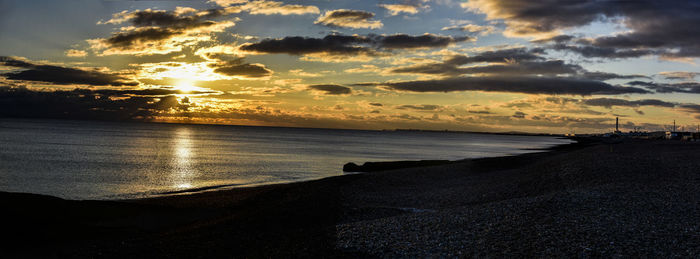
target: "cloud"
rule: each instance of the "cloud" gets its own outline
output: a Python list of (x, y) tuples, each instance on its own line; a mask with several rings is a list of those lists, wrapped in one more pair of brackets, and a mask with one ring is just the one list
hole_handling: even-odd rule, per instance
[(223, 45), (217, 45), (209, 47), (198, 48), (194, 53), (196, 55), (206, 60), (212, 61), (216, 61), (228, 59), (239, 59), (243, 57), (237, 54), (237, 49), (235, 46), (227, 45), (221, 44)]
[(375, 16), (375, 13), (359, 10), (338, 9), (338, 10), (327, 11), (316, 20), (314, 24), (319, 24), (331, 27), (343, 27), (356, 29), (361, 28), (374, 29), (383, 27), (383, 24), (378, 20), (369, 20)]
[(512, 116), (513, 118), (517, 118), (521, 119), (525, 118), (525, 117), (527, 114), (523, 112), (519, 111), (515, 111), (513, 115)]
[(700, 57), (700, 27), (691, 25), (700, 24), (700, 4), (693, 1), (560, 1), (535, 2), (524, 0), (471, 0), (461, 5), (473, 11), (484, 13), (489, 20), (504, 20), (507, 28), (504, 34), (511, 36), (525, 36), (543, 38), (559, 35), (562, 30), (588, 25), (596, 21), (609, 22), (619, 22), (627, 28), (625, 32), (593, 38), (586, 41), (579, 41), (577, 46), (560, 45), (558, 49), (568, 49), (589, 57), (612, 57), (616, 58), (635, 57), (654, 54), (672, 58), (687, 57)]
[(665, 79), (670, 80), (691, 80), (700, 75), (700, 73), (698, 72), (682, 72), (678, 71), (676, 72), (660, 72), (659, 75), (663, 76)]
[(113, 73), (104, 72), (96, 70), (89, 70), (51, 65), (37, 64), (10, 57), (0, 56), (0, 64), (18, 69), (16, 70), (0, 74), (9, 80), (36, 81), (62, 85), (78, 84), (79, 85), (110, 86), (135, 86), (139, 83), (123, 76)]
[(212, 0), (208, 2), (213, 2), (218, 5), (225, 8), (223, 10), (227, 13), (249, 12), (251, 14), (255, 14), (272, 15), (274, 14), (285, 15), (317, 14), (321, 12), (316, 6), (308, 5), (284, 4), (283, 2), (262, 0), (255, 1), (241, 0)]
[(396, 107), (396, 109), (404, 110), (408, 109), (422, 111), (432, 111), (441, 110), (443, 107), (439, 105), (421, 104), (423, 105), (401, 105)]
[(207, 2), (212, 2), (218, 5), (223, 7), (227, 7), (233, 5), (239, 4), (243, 4), (248, 2), (248, 0), (210, 0)]
[(669, 83), (661, 83), (638, 81), (627, 82), (628, 85), (635, 86), (641, 86), (646, 88), (651, 89), (659, 93), (685, 93), (700, 94), (700, 83), (696, 82)]
[(82, 50), (70, 49), (65, 52), (65, 54), (66, 56), (71, 57), (83, 57), (87, 56), (87, 52)]
[(243, 51), (274, 54), (278, 54), (282, 53), (294, 55), (300, 55), (314, 53), (325, 53), (345, 55), (373, 53), (368, 47), (361, 45), (371, 43), (371, 38), (355, 35), (351, 36), (337, 35), (329, 35), (322, 38), (312, 38), (296, 36), (291, 36), (280, 39), (265, 39), (256, 43), (245, 43), (238, 48)]
[(235, 64), (243, 64), (242, 58), (237, 58), (229, 61), (215, 60), (200, 62), (178, 62), (172, 61), (168, 62), (148, 63), (132, 64), (131, 66), (137, 69), (137, 78), (144, 83), (151, 82), (160, 85), (170, 85), (178, 83), (179, 80), (196, 81), (230, 80), (232, 78), (219, 73), (214, 72), (214, 68)]
[(101, 89), (97, 90), (85, 89), (74, 89), (73, 92), (80, 93), (114, 97), (135, 96), (143, 96), (162, 97), (170, 95), (181, 94), (195, 95), (212, 94), (219, 92), (205, 90), (199, 91), (184, 91), (175, 89), (161, 88), (148, 88), (146, 89), (122, 89), (118, 90), (112, 89)]
[(508, 75), (547, 75), (574, 74), (584, 69), (577, 65), (567, 64), (560, 60), (549, 60), (547, 61), (531, 61), (509, 64), (494, 64), (481, 66), (459, 67), (447, 62), (443, 63), (422, 64), (411, 66), (395, 68), (389, 71), (393, 73), (426, 74), (445, 75), (450, 76), (470, 74), (485, 74)]
[[(635, 107), (646, 106), (652, 106), (670, 108), (678, 108), (683, 111), (690, 113), (700, 114), (700, 105), (692, 103), (683, 103), (669, 102), (656, 99), (647, 99), (632, 101), (622, 99), (608, 98), (599, 98), (595, 99), (582, 100), (585, 105), (596, 106), (601, 106), (611, 108), (614, 106)], [(641, 115), (644, 115), (644, 111), (636, 110), (634, 111)], [(700, 115), (697, 115), (694, 117), (700, 119)]]
[(531, 94), (558, 94), (581, 95), (605, 95), (628, 94), (642, 94), (650, 92), (641, 88), (632, 87), (614, 86), (603, 82), (590, 80), (570, 78), (552, 77), (530, 77), (514, 76), (512, 77), (463, 77), (434, 80), (425, 80), (381, 83), (373, 85), (380, 85), (385, 87), (390, 90), (398, 91), (419, 92), (443, 92), (466, 91), (507, 92)]
[(460, 5), (469, 10), (486, 14), (487, 20), (493, 20), (500, 19), (505, 20), (507, 27), (505, 34), (511, 36), (533, 36), (550, 34), (560, 29), (584, 25), (599, 19), (602, 12), (603, 5), (599, 5), (597, 1), (558, 1), (536, 2), (524, 0), (510, 0), (506, 1), (496, 0), (470, 0)]
[(211, 39), (210, 33), (219, 32), (236, 24), (232, 21), (226, 21), (218, 22), (210, 20), (227, 14), (223, 9), (212, 9), (204, 11), (190, 12), (155, 10), (147, 9), (130, 12), (125, 11), (113, 15), (112, 19), (100, 24), (118, 24), (129, 22), (131, 26), (122, 27), (109, 37), (87, 40), (93, 50), (100, 51), (99, 55), (111, 55), (126, 54), (141, 55), (164, 54), (180, 51), (182, 47)]
[[(421, 64), (399, 67), (388, 70), (391, 73), (419, 74), (449, 76), (468, 75), (499, 75), (503, 76), (518, 75), (568, 75), (568, 76), (601, 81), (613, 79), (647, 78), (646, 76), (640, 75), (622, 75), (604, 72), (591, 72), (576, 64), (568, 64), (561, 60), (546, 60), (543, 56), (543, 50), (539, 48), (530, 49), (522, 48), (513, 48), (493, 51), (485, 51), (472, 56), (460, 55), (456, 55), (450, 56), (441, 62)], [(478, 65), (463, 67), (462, 65), (474, 64), (472, 63), (488, 63), (485, 65)]]
[(330, 95), (344, 95), (351, 94), (352, 92), (351, 88), (339, 85), (329, 84), (324, 84), (322, 85), (310, 85), (309, 84), (308, 89), (322, 92), (325, 94)]
[(467, 41), (474, 38), (463, 36), (459, 37), (444, 36), (426, 33), (418, 36), (413, 36), (405, 34), (397, 34), (385, 36), (386, 35), (371, 35), (371, 37), (381, 48), (394, 49), (428, 48), (432, 48), (445, 47), (454, 43)]
[(270, 15), (274, 14), (285, 15), (294, 15), (313, 14), (317, 14), (321, 12), (316, 6), (306, 5), (287, 5), (281, 2), (273, 1), (267, 1), (263, 0), (261, 1), (255, 1), (249, 2), (240, 7), (241, 9), (247, 11), (251, 14), (257, 14)]
[(472, 24), (468, 24), (464, 25), (456, 25), (444, 27), (441, 29), (444, 31), (449, 30), (453, 30), (472, 33), (473, 34), (484, 35), (488, 35), (494, 33), (497, 29), (493, 26), (484, 26)]
[(364, 64), (360, 67), (352, 68), (344, 70), (345, 73), (377, 73), (381, 72), (381, 69), (378, 67), (374, 65), (370, 65)]
[(677, 103), (668, 102), (656, 99), (645, 99), (633, 101), (621, 99), (611, 98), (596, 98), (594, 99), (589, 99), (583, 100), (583, 104), (591, 106), (600, 106), (610, 108), (613, 106), (620, 106), (633, 107), (646, 106), (669, 107), (671, 108), (676, 106)]
[[(130, 90), (121, 92), (117, 90), (106, 90), (94, 91), (86, 89), (78, 89), (70, 91), (35, 91), (24, 88), (0, 87), (0, 117), (45, 118), (77, 119), (112, 120), (148, 120), (159, 114), (173, 110), (186, 111), (192, 106), (188, 101), (181, 101), (172, 95), (155, 97), (139, 96), (134, 95), (146, 95), (151, 90)], [(160, 90), (152, 93), (168, 93), (169, 90)], [(123, 98), (108, 98), (117, 95)]]
[(398, 15), (402, 13), (411, 14), (415, 14), (419, 12), (419, 8), (418, 6), (402, 4), (379, 4), (378, 6), (387, 10), (388, 11), (390, 16), (394, 16)]
[(319, 53), (334, 55), (362, 55), (373, 56), (381, 54), (380, 52), (390, 50), (420, 48), (432, 48), (445, 47), (454, 43), (468, 40), (468, 37), (462, 37), (454, 38), (450, 36), (445, 36), (429, 34), (414, 36), (404, 34), (384, 35), (377, 35), (371, 34), (366, 36), (356, 35), (328, 35), (322, 38), (317, 38), (294, 36), (290, 36), (279, 39), (265, 39), (256, 43), (246, 43), (239, 46), (239, 50), (245, 53), (253, 53), (303, 55)]
[(292, 69), (294, 70), (290, 70), (287, 72), (291, 75), (302, 77), (319, 77), (323, 75), (320, 73), (307, 72), (302, 69)]
[(221, 16), (226, 13), (221, 9), (212, 9), (199, 12), (195, 9), (191, 9), (192, 12), (171, 11), (147, 9), (145, 10), (137, 10), (132, 12), (124, 11), (113, 15), (112, 19), (101, 24), (120, 24), (125, 22), (129, 22), (136, 27), (160, 27), (179, 28), (184, 29), (204, 26), (208, 25), (207, 19), (215, 18)]
[(491, 51), (484, 51), (472, 56), (460, 55), (455, 55), (447, 59), (446, 63), (461, 65), (484, 62), (493, 63), (519, 62), (526, 61), (541, 60), (545, 59), (540, 55), (544, 54), (544, 49), (540, 48), (510, 48)]
[(649, 78), (648, 76), (640, 75), (623, 75), (614, 73), (604, 72), (595, 72), (585, 71), (587, 72), (583, 72), (580, 76), (583, 78), (602, 81), (614, 79), (623, 79), (644, 78)]
[(560, 35), (552, 37), (530, 41), (532, 42), (545, 45), (548, 49), (572, 52), (587, 58), (603, 58), (614, 59), (633, 58), (659, 54), (661, 51), (650, 49), (627, 49), (611, 47), (592, 46), (592, 39), (583, 38), (579, 38), (569, 35)]
[[(696, 104), (683, 104), (679, 105), (679, 107), (684, 110), (691, 113), (700, 113), (700, 105)], [(700, 116), (696, 116), (696, 118), (700, 118)]]
[(591, 58), (606, 58), (613, 59), (630, 58), (634, 58), (658, 54), (660, 52), (654, 50), (646, 49), (625, 49), (610, 47), (604, 47), (585, 45), (556, 44), (555, 44), (548, 47), (548, 48), (556, 50), (568, 51), (576, 53), (584, 57)]
[(267, 68), (262, 64), (254, 64), (242, 63), (238, 61), (231, 61), (233, 62), (228, 62), (211, 64), (210, 67), (214, 68), (214, 72), (228, 76), (246, 79), (263, 78), (271, 76), (273, 73), (273, 71)]
[[(566, 64), (563, 61), (555, 60), (546, 61), (542, 56), (544, 50), (537, 48), (533, 49), (521, 48), (512, 48), (499, 50), (482, 52), (472, 56), (460, 55), (453, 55), (438, 63), (419, 64), (415, 65), (394, 68), (388, 71), (394, 73), (424, 74), (433, 75), (453, 76), (467, 74), (508, 74), (512, 75), (517, 74), (560, 74), (575, 73), (583, 68), (579, 67), (581, 66)], [(463, 65), (473, 64), (474, 63), (488, 63), (488, 65), (465, 67), (460, 67)]]
[(492, 112), (485, 110), (469, 110), (468, 113), (477, 114), (493, 114)]

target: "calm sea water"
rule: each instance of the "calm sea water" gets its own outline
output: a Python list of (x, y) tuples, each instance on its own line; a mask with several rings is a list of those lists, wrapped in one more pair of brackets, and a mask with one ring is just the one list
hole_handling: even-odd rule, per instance
[(205, 125), (194, 125), (15, 119), (0, 119), (0, 191), (39, 193), (74, 199), (103, 199), (143, 197), (192, 189), (255, 185), (310, 180), (342, 174), (342, 166), (348, 162), (442, 159), (455, 160), (470, 158), (512, 155), (533, 151), (525, 149), (543, 148), (571, 142), (570, 140), (535, 136), (513, 136), (457, 133), (369, 131)]

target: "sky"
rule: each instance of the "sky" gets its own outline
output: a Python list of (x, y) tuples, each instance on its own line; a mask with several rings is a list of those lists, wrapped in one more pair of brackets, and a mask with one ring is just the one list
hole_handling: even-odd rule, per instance
[(596, 133), (613, 131), (618, 116), (623, 130), (669, 130), (674, 121), (685, 130), (696, 130), (700, 121), (700, 88), (698, 63), (700, 55), (700, 4), (696, 1), (637, 1), (417, 0), (373, 1), (343, 0), (295, 1), (246, 0), (158, 1), (36, 1), (0, 0), (0, 117), (82, 119), (362, 129), (417, 129), (501, 132), (566, 133)]

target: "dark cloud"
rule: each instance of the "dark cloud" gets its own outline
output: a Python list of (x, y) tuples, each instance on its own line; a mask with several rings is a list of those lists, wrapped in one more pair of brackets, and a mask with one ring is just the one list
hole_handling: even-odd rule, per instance
[(675, 93), (673, 92), (681, 93), (685, 93), (700, 94), (700, 83), (696, 82), (671, 83), (661, 83), (638, 81), (627, 82), (628, 85), (637, 86), (641, 86), (655, 91), (659, 93)]
[[(543, 56), (544, 50), (540, 48), (529, 49), (523, 48), (514, 48), (494, 51), (488, 51), (476, 54), (472, 56), (456, 55), (446, 58), (443, 62), (423, 64), (394, 68), (388, 71), (394, 73), (422, 74), (452, 76), (475, 74), (491, 74), (503, 76), (521, 75), (566, 75), (583, 79), (602, 81), (614, 79), (649, 78), (642, 75), (622, 75), (604, 72), (591, 72), (576, 64), (568, 64), (561, 60), (546, 60)], [(460, 67), (463, 65), (472, 64), (474, 63), (488, 63), (487, 65)]]
[(611, 98), (596, 98), (594, 99), (587, 99), (582, 102), (586, 105), (593, 106), (600, 106), (610, 108), (613, 106), (622, 106), (631, 107), (648, 106), (669, 107), (671, 108), (676, 106), (676, 103), (668, 102), (656, 99), (646, 99), (633, 101), (621, 99)]
[(533, 40), (534, 43), (546, 44), (548, 49), (573, 52), (587, 58), (608, 58), (612, 59), (631, 58), (639, 57), (657, 54), (660, 52), (659, 51), (650, 49), (624, 49), (611, 47), (593, 46), (592, 44), (592, 40), (583, 38), (577, 38), (571, 35), (560, 35), (545, 39)]
[(149, 10), (137, 11), (130, 13), (130, 21), (132, 25), (139, 27), (150, 27), (157, 26), (155, 27), (186, 28), (194, 28), (202, 26), (207, 26), (207, 22), (202, 20), (218, 17), (226, 13), (223, 9), (211, 9), (197, 12), (197, 14), (193, 15), (183, 16), (171, 11), (157, 10)]
[(614, 79), (623, 79), (644, 78), (649, 78), (649, 77), (642, 75), (622, 75), (614, 73), (604, 72), (592, 72), (586, 71), (581, 74), (580, 77), (588, 79), (602, 81)]
[[(598, 57), (617, 58), (636, 57), (653, 54), (671, 57), (700, 57), (700, 27), (694, 25), (700, 23), (700, 3), (696, 1), (677, 0), (673, 1), (653, 1), (649, 0), (633, 1), (558, 1), (536, 2), (524, 0), (476, 0), (464, 5), (485, 12), (490, 19), (504, 19), (508, 27), (507, 32), (516, 35), (534, 35), (546, 33), (555, 33), (563, 29), (588, 25), (595, 21), (621, 21), (629, 31), (613, 35), (597, 37), (587, 41), (580, 41), (573, 45), (560, 45), (555, 48), (574, 51), (588, 57)], [(561, 42), (572, 40), (569, 38), (553, 38)]]
[[(136, 96), (129, 95), (144, 95), (152, 93), (167, 93), (165, 92), (141, 92), (137, 90), (131, 90), (124, 92), (106, 90), (98, 91), (93, 91), (85, 89), (79, 89), (68, 91), (35, 91), (24, 88), (10, 87), (0, 87), (0, 117), (47, 118), (74, 119), (115, 120), (148, 120), (165, 111), (175, 110), (184, 111), (188, 110), (191, 104), (179, 101), (177, 97), (169, 95), (156, 97)], [(126, 96), (123, 98), (114, 99), (109, 96)]]
[(567, 43), (577, 38), (575, 36), (562, 34), (563, 35), (559, 35), (547, 38), (543, 38), (530, 41), (536, 43), (556, 43), (558, 44)]
[(505, 19), (511, 34), (524, 35), (553, 32), (560, 29), (584, 25), (600, 19), (603, 14), (614, 14), (612, 10), (605, 10), (610, 7), (604, 3), (615, 1), (556, 1), (536, 2), (524, 0), (473, 0), (462, 5), (487, 13), (487, 18), (492, 19)]
[[(560, 61), (546, 61), (540, 55), (544, 54), (544, 50), (540, 48), (529, 49), (525, 48), (512, 48), (500, 50), (480, 52), (472, 56), (460, 55), (454, 55), (447, 58), (442, 62), (438, 63), (421, 64), (410, 66), (394, 68), (389, 72), (398, 73), (411, 73), (454, 76), (464, 74), (487, 73), (528, 74), (548, 74), (571, 73), (581, 68), (579, 66), (565, 64)], [(498, 63), (485, 66), (480, 66), (463, 68), (459, 66), (473, 63)]]
[[(202, 11), (188, 12), (180, 13), (175, 11), (153, 10), (148, 9), (142, 11), (138, 10), (133, 12), (124, 12), (116, 14), (113, 19), (105, 23), (119, 24), (125, 22), (131, 23), (131, 27), (124, 27), (107, 38), (88, 40), (94, 49), (107, 49), (101, 54), (141, 54), (168, 53), (178, 49), (174, 46), (192, 39), (182, 39), (176, 40), (177, 36), (201, 33), (199, 30), (208, 29), (211, 31), (217, 31), (234, 25), (229, 21), (224, 24), (209, 20), (227, 14), (223, 9), (213, 9)], [(218, 26), (223, 28), (214, 28)]]
[(574, 74), (584, 69), (577, 65), (567, 64), (560, 60), (550, 60), (548, 61), (538, 61), (532, 62), (528, 61), (524, 62), (509, 64), (495, 64), (482, 66), (462, 67), (458, 67), (447, 63), (423, 64), (415, 66), (403, 67), (390, 70), (390, 72), (397, 73), (439, 74), (444, 75), (482, 74), (515, 75), (547, 75)]
[(633, 3), (622, 8), (623, 14), (626, 18), (625, 25), (633, 31), (612, 36), (604, 36), (596, 38), (592, 41), (592, 45), (600, 47), (608, 47), (628, 49), (642, 48), (667, 49), (674, 48), (678, 51), (667, 51), (664, 55), (685, 57), (690, 56), (696, 57), (700, 56), (700, 28), (694, 25), (700, 23), (700, 16), (696, 15), (700, 12), (700, 4), (696, 1), (672, 1), (668, 2), (656, 1), (645, 1), (641, 3)]
[(549, 46), (550, 49), (568, 51), (576, 53), (588, 58), (609, 58), (613, 59), (624, 58), (632, 58), (658, 54), (659, 52), (654, 50), (646, 49), (622, 49), (610, 47), (588, 46), (575, 45), (563, 44), (557, 44)]
[(248, 78), (256, 78), (267, 77), (272, 75), (273, 71), (260, 64), (235, 64), (228, 63), (224, 64), (216, 64), (211, 67), (215, 67), (214, 72), (230, 76), (238, 76)]
[(682, 104), (678, 106), (681, 107), (679, 108), (689, 113), (693, 113), (698, 115), (693, 116), (697, 119), (700, 119), (700, 105), (696, 104)]
[(375, 13), (359, 10), (338, 9), (340, 10), (335, 10), (329, 11), (319, 17), (315, 22), (315, 24), (319, 24), (331, 27), (363, 28), (367, 28), (372, 29), (376, 28), (380, 28), (384, 25), (380, 21), (376, 20), (369, 20), (375, 16)]
[(295, 36), (291, 37), (285, 37), (281, 39), (266, 39), (256, 43), (249, 43), (239, 46), (241, 50), (246, 51), (275, 54), (283, 54), (300, 55), (314, 53), (325, 53), (345, 55), (358, 54), (364, 54), (372, 52), (368, 47), (359, 45), (369, 44), (373, 41), (370, 38), (361, 36), (328, 35), (323, 38), (312, 38)]
[(450, 36), (445, 36), (430, 34), (415, 36), (403, 34), (398, 34), (386, 36), (371, 34), (367, 36), (354, 35), (350, 36), (344, 35), (329, 35), (322, 38), (315, 38), (295, 36), (286, 37), (279, 39), (266, 39), (256, 43), (247, 43), (240, 46), (240, 50), (260, 53), (300, 55), (315, 53), (327, 53), (337, 55), (354, 55), (358, 54), (373, 55), (378, 51), (396, 49), (429, 48), (444, 47), (457, 42), (469, 40), (465, 37), (454, 38)]
[(388, 71), (391, 73), (396, 73), (417, 74), (440, 75), (444, 75), (451, 76), (463, 74), (462, 73), (461, 69), (456, 65), (451, 64), (442, 62), (444, 63), (436, 63), (422, 64), (407, 66), (393, 68)]
[(50, 65), (35, 64), (30, 62), (20, 60), (10, 57), (0, 56), (0, 64), (6, 66), (18, 68), (18, 70), (4, 73), (0, 75), (11, 80), (37, 81), (55, 84), (77, 84), (103, 86), (135, 86), (139, 83), (117, 74), (102, 72), (95, 70), (87, 70)]
[(4, 56), (0, 56), (0, 64), (7, 66), (19, 68), (32, 68), (36, 67), (36, 65), (32, 63), (10, 57)]
[(512, 116), (513, 118), (517, 118), (521, 119), (525, 118), (525, 117), (527, 114), (523, 112), (519, 111), (516, 111)]
[(445, 47), (451, 44), (459, 42), (467, 41), (473, 38), (465, 36), (458, 37), (444, 36), (427, 33), (419, 36), (413, 36), (405, 34), (397, 34), (385, 36), (383, 35), (375, 35), (371, 36), (376, 44), (381, 48), (392, 49), (428, 48), (432, 48)]
[(175, 30), (167, 28), (145, 28), (126, 32), (121, 32), (113, 34), (111, 37), (105, 39), (104, 42), (110, 46), (110, 47), (122, 49), (128, 49), (135, 45), (139, 45), (146, 42), (161, 41), (172, 37), (177, 35), (184, 34), (184, 31), (179, 30)]
[(700, 105), (696, 104), (683, 104), (679, 105), (680, 108), (688, 112), (695, 113), (700, 113)]
[(485, 110), (470, 110), (467, 112), (474, 114), (492, 114), (492, 112)]
[(352, 89), (351, 88), (339, 85), (325, 84), (323, 85), (312, 85), (308, 86), (309, 89), (317, 91), (320, 91), (328, 95), (343, 95), (352, 93)]
[(438, 105), (434, 105), (424, 104), (422, 105), (401, 105), (396, 107), (396, 109), (401, 109), (403, 110), (408, 109), (422, 111), (433, 111), (442, 109), (442, 106)]
[(445, 63), (457, 65), (462, 65), (474, 63), (479, 63), (483, 62), (492, 63), (519, 62), (526, 61), (541, 60), (545, 59), (540, 56), (546, 52), (541, 48), (510, 48), (506, 49), (491, 51), (485, 51), (472, 56), (458, 55), (453, 56), (445, 60)]
[(583, 95), (606, 94), (604, 95), (627, 94), (637, 93), (641, 94), (650, 92), (641, 88), (632, 87), (614, 86), (603, 82), (590, 80), (570, 78), (554, 77), (528, 77), (517, 76), (513, 77), (464, 77), (435, 80), (426, 80), (382, 83), (377, 85), (382, 85), (392, 90), (418, 92), (442, 92), (467, 91), (510, 92), (532, 94), (560, 94)]

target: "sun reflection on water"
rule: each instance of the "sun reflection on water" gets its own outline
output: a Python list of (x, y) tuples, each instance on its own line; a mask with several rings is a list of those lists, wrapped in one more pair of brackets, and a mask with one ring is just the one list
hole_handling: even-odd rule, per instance
[(182, 127), (177, 129), (173, 137), (173, 150), (174, 148), (173, 156), (171, 160), (172, 172), (172, 183), (174, 188), (181, 189), (185, 189), (194, 187), (192, 181), (196, 173), (192, 165), (193, 154), (191, 134), (190, 129)]

